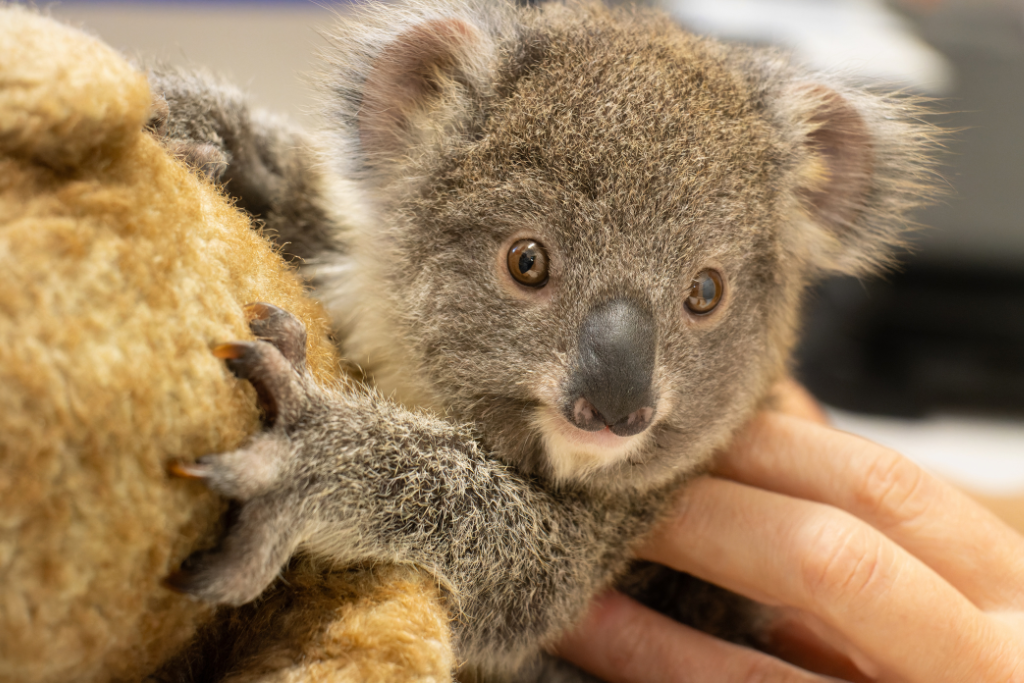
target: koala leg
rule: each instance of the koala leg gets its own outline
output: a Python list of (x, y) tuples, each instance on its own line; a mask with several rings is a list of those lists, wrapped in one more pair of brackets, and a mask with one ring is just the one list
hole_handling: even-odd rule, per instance
[(218, 550), (195, 557), (181, 570), (165, 579), (169, 587), (201, 597), (216, 597), (217, 601), (238, 605), (252, 600), (275, 578), (281, 567), (294, 552), (300, 539), (294, 532), (300, 521), (278, 486), (292, 458), (291, 444), (282, 429), (273, 429), (277, 424), (289, 425), (295, 422), (308, 399), (304, 391), (306, 331), (297, 318), (269, 304), (252, 304), (248, 308), (251, 329), (262, 341), (224, 343), (214, 349), (214, 354), (226, 360), (228, 366), (238, 377), (248, 380), (255, 389), (268, 430), (256, 436), (244, 449), (202, 457), (195, 464), (172, 463), (169, 469), (173, 475), (203, 480), (209, 488), (232, 500), (244, 501), (233, 526), (233, 531)]
[[(265, 425), (272, 427), (279, 419), (293, 421), (303, 401), (299, 378), (305, 374), (306, 331), (296, 317), (270, 304), (257, 303), (247, 306), (252, 331), (262, 341), (252, 342), (234, 342), (220, 345), (214, 349), (214, 355), (225, 360), (235, 375), (250, 382), (255, 389)], [(229, 499), (247, 500), (273, 488), (290, 456), (287, 446), (278, 439), (257, 437), (247, 449), (201, 458), (194, 464), (176, 462), (169, 465), (171, 473), (180, 477), (202, 479), (212, 489)]]
[(241, 208), (263, 222), (267, 233), (281, 248), (285, 257), (306, 261), (343, 251), (339, 237), (344, 220), (332, 207), (345, 203), (344, 191), (324, 169), (311, 136), (287, 119), (250, 107), (244, 93), (207, 73), (160, 65), (151, 65), (146, 69), (154, 99), (152, 115), (146, 127), (175, 155), (225, 189)]
[(493, 458), (479, 444), (472, 429), (429, 414), (409, 411), (358, 385), (341, 390), (320, 387), (300, 364), (300, 337), (288, 314), (267, 308), (253, 319), (253, 330), (266, 341), (236, 342), (216, 348), (232, 369), (255, 386), (266, 417), (265, 429), (239, 451), (202, 457), (196, 464), (180, 464), (172, 472), (202, 479), (209, 487), (238, 502), (238, 515), (218, 549), (191, 559), (168, 581), (171, 586), (209, 602), (241, 605), (263, 593), (295, 550), (301, 550), (335, 568), (395, 563), (422, 568), (446, 591), (457, 654), (486, 672), (514, 671), (540, 653), (542, 643), (551, 641), (583, 612), (590, 597), (624, 569), (627, 543), (641, 535), (656, 517), (663, 498), (647, 493), (640, 499), (551, 490)]

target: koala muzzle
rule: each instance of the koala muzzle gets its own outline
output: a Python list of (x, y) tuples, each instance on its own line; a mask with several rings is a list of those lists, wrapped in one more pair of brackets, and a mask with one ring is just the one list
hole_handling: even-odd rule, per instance
[(590, 312), (582, 327), (577, 350), (578, 356), (567, 386), (564, 414), (571, 423), (582, 430), (597, 431), (608, 427), (616, 435), (625, 437), (640, 433), (649, 426), (655, 415), (655, 403), (652, 385), (657, 339), (655, 322), (651, 314), (635, 303), (625, 299), (617, 299), (601, 305)]

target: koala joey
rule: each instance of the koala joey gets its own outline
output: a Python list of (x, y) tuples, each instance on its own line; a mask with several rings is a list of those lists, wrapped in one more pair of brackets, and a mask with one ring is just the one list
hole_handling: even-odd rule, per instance
[(814, 280), (830, 273), (867, 274), (887, 262), (908, 211), (927, 193), (932, 130), (908, 100), (869, 93), (793, 64), (777, 52), (724, 44), (689, 34), (658, 12), (570, 2), (527, 8), (491, 1), (421, 0), (361, 6), (342, 15), (322, 70), (324, 129), (310, 135), (248, 107), (237, 92), (197, 76), (155, 69), (152, 82), (168, 103), (163, 135), (201, 151), (207, 167), (296, 256), (332, 315), (343, 354), (362, 367), (367, 383), (320, 387), (304, 370), (304, 330), (290, 315), (269, 305), (254, 306), (256, 341), (227, 343), (215, 349), (237, 375), (253, 384), (266, 413), (266, 428), (243, 449), (175, 466), (240, 504), (237, 518), (216, 550), (197, 556), (169, 581), (202, 600), (236, 605), (255, 599), (299, 550), (340, 566), (365, 562), (411, 563), (430, 571), (450, 594), (458, 656), (483, 676), (512, 677), (579, 617), (592, 596), (626, 573), (631, 549), (660, 516), (670, 498), (754, 412), (784, 370), (796, 336), (802, 291)]

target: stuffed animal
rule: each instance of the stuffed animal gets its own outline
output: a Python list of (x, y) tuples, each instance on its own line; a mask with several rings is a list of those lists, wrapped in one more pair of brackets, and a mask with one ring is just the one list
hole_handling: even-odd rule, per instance
[(161, 581), (192, 552), (216, 544), (228, 505), (197, 483), (167, 476), (169, 462), (237, 448), (261, 425), (255, 395), (248, 383), (235, 379), (211, 350), (221, 341), (252, 337), (248, 323), (267, 309), (248, 303), (265, 301), (293, 312), (307, 325), (309, 369), (320, 382), (345, 381), (320, 307), (304, 295), (303, 284), (240, 210), (201, 174), (188, 169), (144, 129), (153, 109), (147, 79), (109, 46), (25, 8), (0, 6), (0, 499), (0, 683), (184, 680), (277, 681), (450, 681), (453, 666), (445, 607), (435, 583), (414, 569), (382, 567), (333, 572), (298, 559), (261, 601), (238, 610), (220, 611), (167, 589)]

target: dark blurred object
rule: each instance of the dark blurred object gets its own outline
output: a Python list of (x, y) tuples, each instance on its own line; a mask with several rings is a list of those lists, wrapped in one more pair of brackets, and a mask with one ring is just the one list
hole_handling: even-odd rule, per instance
[(915, 255), (900, 272), (862, 283), (848, 278), (827, 282), (810, 301), (805, 341), (798, 357), (798, 375), (818, 398), (838, 408), (869, 413), (911, 417), (947, 411), (989, 412), (1020, 418), (1024, 413), (1024, 5), (1018, 0), (946, 0), (922, 15), (907, 14), (921, 35), (950, 61), (956, 74), (952, 91), (931, 108), (952, 113), (929, 118), (952, 132), (940, 172), (950, 189), (943, 201), (917, 216), (928, 228), (915, 236)]
[(921, 36), (940, 51), (953, 66), (955, 76), (953, 89), (930, 108), (951, 113), (929, 119), (954, 132), (947, 141), (949, 153), (942, 156), (940, 173), (952, 188), (946, 200), (917, 216), (928, 229), (915, 238), (915, 251), (930, 263), (992, 267), (1024, 273), (1024, 3), (1019, 0), (944, 0), (923, 16), (912, 17)]
[(891, 274), (887, 279), (862, 282), (852, 278), (840, 278), (827, 282), (810, 297), (804, 341), (798, 353), (797, 376), (819, 399), (835, 407), (860, 412), (916, 417), (939, 411), (982, 411), (1024, 416), (1024, 271), (1004, 271), (912, 262), (902, 272)]

